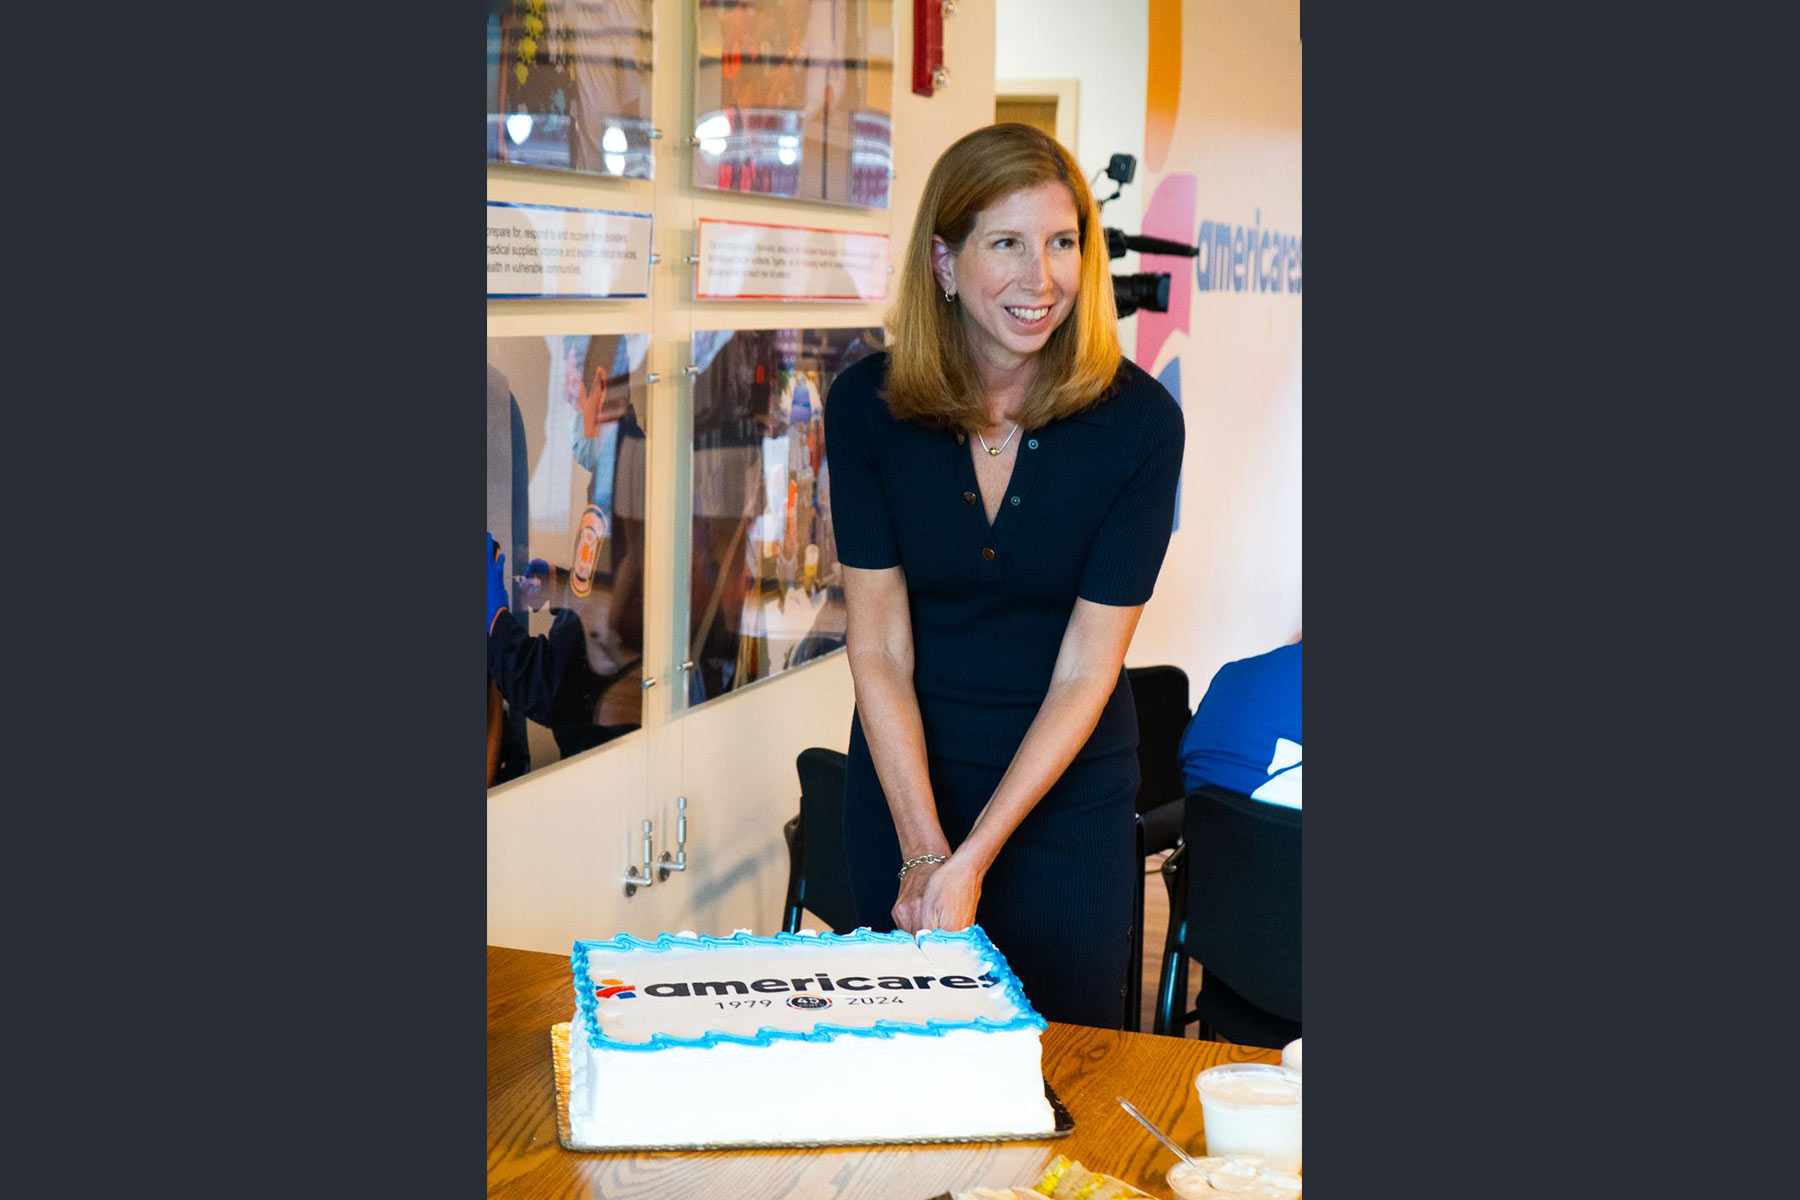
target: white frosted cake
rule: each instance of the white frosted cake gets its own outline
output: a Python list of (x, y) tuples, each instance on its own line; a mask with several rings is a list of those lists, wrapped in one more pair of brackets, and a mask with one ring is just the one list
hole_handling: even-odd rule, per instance
[(817, 934), (629, 937), (577, 942), (572, 958), (577, 1010), (570, 1026), (569, 1124), (572, 1144), (587, 1148), (867, 1142), (1054, 1135), (1055, 1118), (1044, 1091), (1040, 1037), (1046, 1022), (1030, 1005), (1004, 959), (979, 926), (961, 932)]

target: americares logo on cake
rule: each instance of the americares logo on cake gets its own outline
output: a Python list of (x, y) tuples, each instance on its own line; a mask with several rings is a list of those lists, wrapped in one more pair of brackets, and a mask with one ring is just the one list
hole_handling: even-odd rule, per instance
[[(631, 998), (640, 992), (646, 997), (669, 998), (792, 992), (805, 993), (810, 986), (820, 991), (927, 990), (934, 984), (949, 990), (969, 990), (997, 986), (1000, 982), (991, 972), (975, 977), (963, 975), (888, 975), (872, 977), (850, 975), (834, 978), (821, 972), (813, 975), (786, 979), (726, 980), (658, 982), (639, 988), (616, 979), (602, 980), (606, 987), (596, 988), (595, 993), (598, 998)], [(797, 1007), (824, 1007), (820, 1005), (793, 1005)]]

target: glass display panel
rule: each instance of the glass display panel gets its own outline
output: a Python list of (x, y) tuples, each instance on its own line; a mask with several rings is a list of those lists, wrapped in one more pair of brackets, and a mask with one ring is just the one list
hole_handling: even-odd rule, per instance
[(488, 338), (487, 526), (504, 554), (509, 610), (530, 640), (516, 643), (497, 673), (490, 653), (489, 690), (490, 786), (601, 744), (641, 724), (644, 514), (646, 510), (645, 361), (647, 334)]
[(831, 524), (829, 463), (825, 460), (824, 399), (838, 373), (884, 345), (880, 328), (699, 331), (694, 336), (692, 543), (689, 604), (688, 703), (696, 704), (798, 666), (844, 645), (846, 628), (841, 577)]
[(889, 173), (892, 163), (891, 105), (894, 46), (892, 0), (697, 0), (694, 178), (695, 186), (875, 208), (888, 208)]
[(653, 0), (490, 0), (488, 19), (488, 81), (487, 160), (571, 172), (648, 179), (653, 177), (651, 98)]
[(888, 287), (888, 236), (841, 230), (700, 218), (697, 227), (694, 291), (695, 300), (750, 299), (885, 301)]

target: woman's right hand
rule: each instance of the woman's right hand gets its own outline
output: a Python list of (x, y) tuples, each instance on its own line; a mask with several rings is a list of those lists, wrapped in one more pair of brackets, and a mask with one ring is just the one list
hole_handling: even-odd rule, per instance
[(974, 922), (982, 884), (979, 875), (968, 877), (968, 871), (953, 857), (945, 863), (921, 865), (908, 871), (902, 880), (899, 895), (892, 911), (897, 929), (910, 933), (931, 929), (961, 930)]
[(922, 928), (930, 928), (921, 925), (926, 885), (929, 879), (943, 864), (925, 864), (909, 869), (902, 878), (897, 899), (891, 911), (897, 930), (909, 933), (916, 933)]

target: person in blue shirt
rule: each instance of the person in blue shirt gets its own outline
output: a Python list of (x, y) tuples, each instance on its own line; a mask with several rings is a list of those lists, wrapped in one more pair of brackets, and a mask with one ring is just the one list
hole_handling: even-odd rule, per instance
[(1260, 800), (1300, 809), (1302, 772), (1301, 679), (1302, 647), (1299, 640), (1260, 655), (1227, 663), (1214, 676), (1182, 739), (1180, 753), (1185, 788), (1214, 785)]

